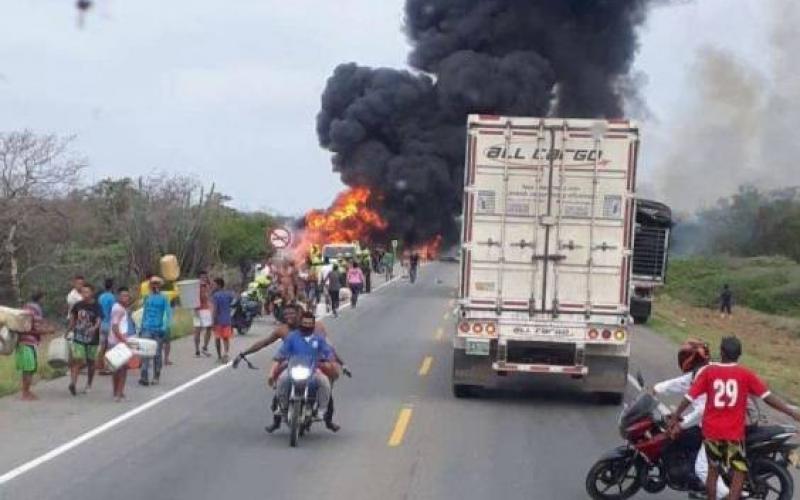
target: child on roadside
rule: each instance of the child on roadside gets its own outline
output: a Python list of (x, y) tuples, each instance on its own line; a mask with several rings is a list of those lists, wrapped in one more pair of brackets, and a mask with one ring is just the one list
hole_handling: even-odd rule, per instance
[(233, 336), (232, 321), (232, 305), (235, 299), (235, 295), (230, 291), (225, 289), (225, 282), (221, 277), (214, 279), (214, 291), (212, 294), (213, 316), (213, 327), (215, 338), (215, 344), (219, 362), (225, 363), (229, 360), (230, 340)]

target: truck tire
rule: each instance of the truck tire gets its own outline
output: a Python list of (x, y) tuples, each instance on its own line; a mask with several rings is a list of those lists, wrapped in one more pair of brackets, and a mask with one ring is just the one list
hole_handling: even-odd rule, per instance
[(595, 396), (599, 404), (613, 406), (618, 406), (622, 404), (624, 400), (624, 393), (610, 392), (597, 392)]
[(460, 384), (453, 384), (452, 389), (455, 397), (461, 399), (471, 398), (477, 396), (477, 387), (472, 385)]

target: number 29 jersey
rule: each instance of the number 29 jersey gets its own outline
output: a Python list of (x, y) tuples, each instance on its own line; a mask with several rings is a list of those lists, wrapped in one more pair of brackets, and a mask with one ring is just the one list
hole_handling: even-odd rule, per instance
[(765, 399), (770, 393), (767, 387), (761, 379), (750, 370), (735, 363), (725, 364), (712, 363), (704, 367), (698, 372), (694, 382), (686, 397), (692, 402), (703, 394), (707, 396), (702, 425), (703, 437), (708, 440), (729, 441), (743, 441), (745, 437), (745, 427), (748, 397), (753, 396)]

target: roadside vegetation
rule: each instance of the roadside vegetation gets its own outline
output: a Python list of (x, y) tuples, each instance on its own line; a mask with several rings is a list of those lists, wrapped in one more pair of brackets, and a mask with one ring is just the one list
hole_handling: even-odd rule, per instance
[[(734, 196), (719, 201), (716, 206), (699, 212), (692, 220), (678, 222), (674, 234), (673, 254), (668, 271), (668, 283), (657, 295), (651, 327), (678, 343), (691, 336), (701, 338), (711, 343), (715, 350), (722, 336), (734, 334), (743, 340), (745, 349), (744, 362), (762, 374), (774, 389), (796, 402), (800, 402), (800, 388), (797, 384), (798, 365), (800, 358), (800, 224), (800, 193), (796, 187), (766, 193), (750, 187), (743, 187)], [(734, 297), (733, 318), (722, 318), (719, 313), (719, 296), (724, 284), (730, 285)]]
[[(17, 307), (25, 303), (32, 292), (40, 290), (46, 294), (43, 303), (45, 318), (64, 324), (67, 294), (72, 276), (80, 274), (97, 287), (101, 287), (105, 278), (114, 278), (116, 286), (128, 286), (135, 294), (146, 273), (159, 273), (158, 259), (165, 254), (176, 254), (181, 266), (181, 277), (195, 277), (199, 270), (208, 270), (215, 276), (223, 276), (232, 287), (239, 286), (253, 264), (268, 254), (267, 232), (281, 222), (279, 218), (263, 212), (243, 212), (230, 207), (231, 198), (191, 177), (157, 173), (141, 178), (106, 178), (89, 184), (82, 177), (89, 161), (73, 149), (74, 138), (24, 131), (0, 132), (0, 305)], [(13, 356), (0, 356), (0, 395), (16, 391), (19, 385)], [(192, 321), (187, 312), (178, 310), (173, 332), (175, 338), (189, 333)], [(40, 378), (51, 378), (61, 375), (46, 366), (47, 345), (39, 348)]]

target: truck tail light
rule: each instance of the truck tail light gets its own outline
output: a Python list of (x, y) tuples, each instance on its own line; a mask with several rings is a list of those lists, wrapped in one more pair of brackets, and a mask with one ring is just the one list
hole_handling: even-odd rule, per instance
[(470, 325), (468, 322), (464, 321), (459, 324), (459, 330), (463, 333), (469, 333), (470, 329)]
[(473, 323), (472, 329), (474, 333), (479, 334), (483, 332), (483, 325), (479, 323), (475, 323), (474, 325)]
[(589, 330), (588, 335), (589, 339), (594, 340), (598, 339), (599, 335), (599, 334), (598, 330), (593, 328), (594, 329)]
[(610, 330), (606, 329), (605, 328), (602, 332), (602, 337), (604, 340), (608, 340), (611, 339), (612, 335), (612, 333)]
[(617, 330), (614, 335), (616, 341), (621, 341), (625, 340), (626, 334), (627, 333), (623, 330)]
[(496, 328), (495, 324), (491, 323), (490, 323), (486, 325), (486, 333), (490, 335), (494, 335), (496, 332)]

